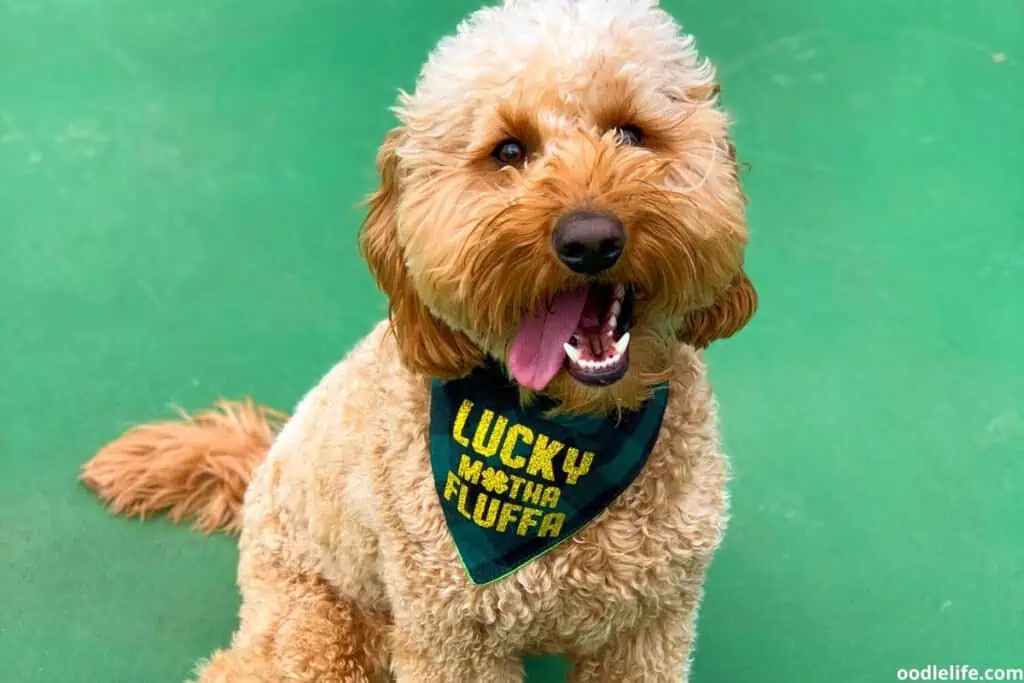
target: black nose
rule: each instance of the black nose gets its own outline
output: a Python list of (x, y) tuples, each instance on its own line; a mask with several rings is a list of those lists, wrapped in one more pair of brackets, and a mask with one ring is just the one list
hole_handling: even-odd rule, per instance
[(619, 219), (611, 215), (587, 211), (578, 211), (565, 215), (559, 219), (553, 234), (554, 249), (562, 262), (573, 271), (581, 274), (595, 275), (609, 269), (620, 259), (625, 245), (626, 237), (623, 224)]

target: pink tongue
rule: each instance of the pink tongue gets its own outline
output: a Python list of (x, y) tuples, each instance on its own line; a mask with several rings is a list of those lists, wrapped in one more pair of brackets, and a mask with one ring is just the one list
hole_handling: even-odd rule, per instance
[(561, 294), (549, 305), (539, 304), (523, 321), (512, 343), (509, 358), (509, 367), (517, 384), (539, 391), (545, 388), (561, 369), (565, 358), (564, 343), (568, 342), (579, 325), (582, 312), (587, 301), (588, 288), (583, 288)]

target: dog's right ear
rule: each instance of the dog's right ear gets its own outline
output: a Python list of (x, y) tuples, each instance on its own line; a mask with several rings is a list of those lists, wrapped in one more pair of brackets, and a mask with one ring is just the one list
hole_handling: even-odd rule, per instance
[(380, 186), (367, 200), (368, 212), (360, 230), (359, 241), (360, 249), (379, 287), (388, 296), (391, 325), (403, 362), (413, 371), (441, 380), (462, 377), (482, 362), (482, 357), (478, 348), (464, 335), (453, 330), (431, 312), (418, 295), (408, 275), (404, 251), (398, 240), (397, 212), (401, 186), (398, 150), (405, 136), (403, 128), (395, 128), (388, 133), (378, 152), (377, 163)]

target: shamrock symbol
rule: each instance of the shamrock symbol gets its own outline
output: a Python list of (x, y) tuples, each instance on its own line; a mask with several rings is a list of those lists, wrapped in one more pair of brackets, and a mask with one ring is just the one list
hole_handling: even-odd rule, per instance
[(499, 494), (505, 493), (508, 489), (508, 476), (503, 472), (492, 467), (488, 467), (482, 474), (482, 478), (481, 485), (489, 492)]

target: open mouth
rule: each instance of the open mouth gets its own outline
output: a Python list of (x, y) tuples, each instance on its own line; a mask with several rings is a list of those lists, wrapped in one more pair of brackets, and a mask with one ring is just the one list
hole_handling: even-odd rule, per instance
[(629, 328), (635, 297), (633, 287), (620, 284), (614, 286), (596, 283), (588, 288), (586, 301), (577, 326), (569, 341), (563, 344), (565, 355), (565, 367), (576, 380), (584, 384), (600, 386), (615, 383), (625, 375), (629, 366)]
[(595, 386), (604, 386), (615, 383), (625, 375), (629, 365), (629, 329), (635, 301), (635, 289), (631, 285), (592, 283), (585, 286), (563, 291), (548, 301), (540, 302), (523, 318), (509, 349), (508, 366), (515, 380), (522, 386), (541, 391), (564, 369), (580, 383)]

